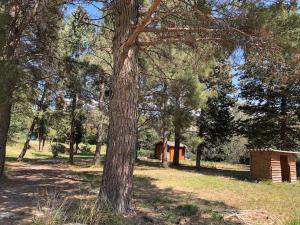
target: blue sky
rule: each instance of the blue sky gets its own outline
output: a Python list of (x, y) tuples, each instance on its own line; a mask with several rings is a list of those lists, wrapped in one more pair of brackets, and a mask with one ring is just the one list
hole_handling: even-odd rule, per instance
[(100, 8), (102, 4), (100, 3), (92, 3), (94, 4), (86, 3), (79, 3), (75, 5), (73, 4), (69, 4), (65, 6), (65, 8), (64, 12), (66, 17), (70, 16), (75, 9), (80, 5), (87, 10), (87, 11), (92, 19), (96, 19), (100, 17), (101, 15), (101, 13), (98, 8)]
[[(232, 54), (229, 59), (230, 63), (236, 67), (237, 66), (239, 66), (245, 63), (244, 54), (244, 53), (243, 49), (239, 48), (237, 48)], [(238, 87), (239, 83), (238, 79), (240, 78), (237, 75), (239, 71), (235, 69), (234, 69), (230, 71), (232, 72), (231, 73), (237, 76), (234, 76), (232, 80), (233, 80), (233, 85), (234, 83), (235, 87)]]

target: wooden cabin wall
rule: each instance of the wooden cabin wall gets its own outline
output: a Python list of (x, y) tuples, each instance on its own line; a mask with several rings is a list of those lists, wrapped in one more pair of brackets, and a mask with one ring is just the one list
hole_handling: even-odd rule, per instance
[(155, 158), (160, 159), (158, 160), (162, 160), (163, 146), (163, 144), (158, 144), (156, 145), (155, 154)]
[(272, 178), (273, 182), (282, 182), (281, 170), (280, 157), (281, 155), (285, 155), (288, 157), (290, 170), (290, 182), (295, 182), (297, 181), (296, 166), (296, 156), (291, 154), (287, 154), (281, 153), (273, 152), (271, 156), (271, 162), (272, 174)]
[(180, 148), (179, 156), (179, 160), (185, 160), (185, 148)]
[(271, 179), (271, 170), (270, 153), (266, 151), (266, 152), (261, 151), (257, 151), (257, 152), (254, 151), (250, 153), (251, 155), (250, 169), (251, 173), (251, 177), (261, 179)]
[(294, 155), (289, 155), (289, 160), (290, 170), (291, 178), (291, 182), (295, 182), (297, 181), (297, 177), (296, 164), (296, 156)]
[[(180, 162), (181, 160), (185, 160), (185, 148), (183, 147), (182, 146), (179, 150), (179, 158)], [(169, 147), (169, 160), (172, 161), (174, 156), (174, 147)]]
[(271, 164), (272, 180), (274, 182), (282, 182), (281, 169), (280, 158), (280, 154), (276, 153), (273, 152), (271, 155)]
[(174, 147), (168, 147), (169, 149), (169, 161), (173, 161), (174, 155)]
[[(163, 148), (163, 144), (156, 144), (155, 149), (155, 158), (161, 160), (162, 160)], [(174, 154), (174, 147), (172, 147), (168, 146), (168, 160), (171, 161), (173, 160)], [(179, 160), (185, 160), (185, 147), (180, 147), (179, 152)]]

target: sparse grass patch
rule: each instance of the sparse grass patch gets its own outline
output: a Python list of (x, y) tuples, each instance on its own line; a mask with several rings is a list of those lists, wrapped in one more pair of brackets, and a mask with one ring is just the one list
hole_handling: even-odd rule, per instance
[(68, 223), (80, 223), (90, 225), (125, 225), (130, 224), (126, 218), (119, 214), (115, 213), (108, 207), (100, 209), (96, 207), (96, 199), (86, 196), (86, 199), (77, 199), (65, 198), (65, 200), (61, 201), (61, 197), (57, 195), (49, 195), (46, 201), (43, 202), (39, 207), (43, 214), (41, 217), (37, 217), (33, 218), (32, 223), (34, 225), (60, 225)]
[(263, 180), (260, 182), (266, 185), (272, 185), (273, 183), (271, 179), (266, 179), (268, 180)]

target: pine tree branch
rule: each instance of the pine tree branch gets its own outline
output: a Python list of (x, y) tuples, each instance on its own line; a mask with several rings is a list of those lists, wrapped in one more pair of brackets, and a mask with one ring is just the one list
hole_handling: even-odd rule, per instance
[(148, 22), (149, 21), (150, 21), (152, 15), (155, 11), (159, 5), (161, 1), (162, 0), (155, 0), (152, 4), (145, 16), (141, 21), (137, 27), (135, 29), (131, 35), (127, 40), (122, 46), (121, 49), (129, 48), (136, 40), (138, 36), (143, 30)]

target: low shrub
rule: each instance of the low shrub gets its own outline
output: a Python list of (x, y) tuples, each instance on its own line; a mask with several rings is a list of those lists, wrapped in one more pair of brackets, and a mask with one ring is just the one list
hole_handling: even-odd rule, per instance
[(80, 150), (83, 154), (84, 153), (91, 153), (91, 146), (88, 144), (86, 144), (84, 145), (80, 148)]
[(186, 205), (181, 205), (177, 206), (176, 211), (177, 209), (178, 214), (182, 216), (193, 216), (197, 214), (198, 212), (198, 207), (196, 205), (188, 204), (184, 204)]
[(212, 220), (216, 221), (220, 221), (224, 218), (223, 217), (220, 213), (216, 212), (212, 212), (211, 217), (212, 215)]
[(56, 145), (51, 145), (51, 151), (53, 155), (54, 159), (55, 158), (57, 157), (59, 153), (63, 153), (62, 154), (66, 152), (66, 147), (62, 144), (54, 144)]
[(152, 155), (153, 151), (144, 149), (140, 149), (138, 152), (138, 157), (142, 157), (151, 158), (151, 153)]

